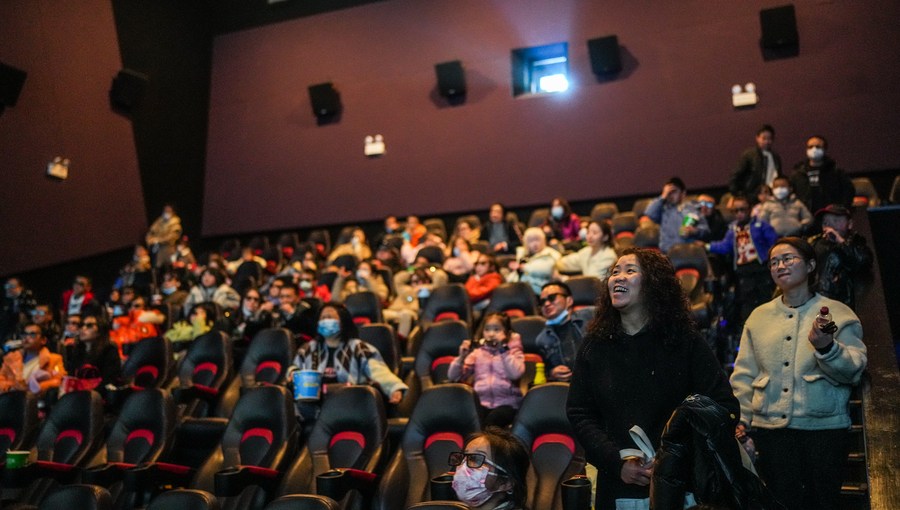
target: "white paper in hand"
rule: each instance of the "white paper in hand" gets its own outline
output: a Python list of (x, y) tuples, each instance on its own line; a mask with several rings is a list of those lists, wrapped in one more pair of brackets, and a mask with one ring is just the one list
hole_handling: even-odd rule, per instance
[(620, 458), (626, 460), (634, 458), (639, 460), (646, 464), (655, 459), (655, 450), (647, 435), (639, 425), (634, 425), (629, 431), (630, 436), (638, 448), (627, 448), (620, 450)]

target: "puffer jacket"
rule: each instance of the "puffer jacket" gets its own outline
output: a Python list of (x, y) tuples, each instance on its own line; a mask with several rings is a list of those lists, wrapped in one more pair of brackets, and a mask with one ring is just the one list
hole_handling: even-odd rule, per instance
[(689, 395), (672, 414), (662, 434), (651, 481), (651, 508), (658, 510), (683, 510), (686, 492), (692, 492), (698, 502), (724, 508), (746, 510), (779, 510), (785, 508), (777, 502), (756, 474), (744, 467), (742, 462), (740, 446), (733, 436), (737, 418), (725, 408), (710, 398), (702, 395)]
[(523, 396), (517, 381), (522, 377), (525, 368), (524, 357), (520, 336), (513, 332), (507, 344), (499, 347), (480, 346), (469, 353), (464, 359), (459, 355), (451, 364), (448, 371), (448, 377), (453, 381), (462, 381), (474, 373), (474, 382), (473, 386), (482, 406), (491, 409), (506, 405), (519, 409)]

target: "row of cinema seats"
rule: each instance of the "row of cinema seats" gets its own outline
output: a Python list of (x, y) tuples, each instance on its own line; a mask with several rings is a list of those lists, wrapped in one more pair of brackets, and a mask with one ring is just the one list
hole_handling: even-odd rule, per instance
[[(83, 391), (65, 394), (40, 427), (33, 444), (27, 444), (29, 414), (35, 402), (18, 391), (0, 396), (0, 425), (11, 449), (31, 449), (33, 461), (24, 468), (2, 470), (3, 497), (9, 508), (198, 508), (287, 509), (300, 508), (402, 510), (431, 500), (432, 479), (448, 472), (448, 453), (462, 449), (466, 437), (480, 429), (474, 392), (464, 384), (443, 384), (424, 391), (396, 445), (390, 442), (382, 397), (371, 386), (348, 386), (329, 392), (323, 400), (321, 414), (305, 443), (300, 444), (297, 424), (289, 394), (281, 385), (258, 386), (243, 393), (231, 418), (177, 418), (173, 398), (167, 391), (154, 387), (130, 395), (114, 423), (105, 431), (101, 398), (95, 392)], [(511, 429), (529, 448), (533, 462), (528, 474), (528, 508), (562, 509), (559, 483), (584, 471), (583, 452), (575, 441), (564, 410), (568, 384), (552, 383), (530, 389)]]

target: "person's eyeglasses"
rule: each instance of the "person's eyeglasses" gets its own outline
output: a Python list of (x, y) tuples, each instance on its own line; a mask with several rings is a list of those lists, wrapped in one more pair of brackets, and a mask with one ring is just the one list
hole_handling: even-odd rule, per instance
[(36, 338), (40, 336), (40, 332), (28, 331), (22, 332), (22, 336), (26, 338)]
[(486, 459), (485, 455), (481, 453), (471, 453), (459, 451), (457, 452), (450, 452), (448, 460), (448, 464), (453, 467), (457, 467), (461, 465), (465, 462), (468, 467), (473, 469), (480, 468), (485, 464), (507, 474), (507, 470), (492, 462)]
[(80, 321), (68, 321), (66, 322), (67, 326), (69, 326), (80, 327), (81, 325)]
[(33, 310), (29, 313), (33, 316), (42, 316), (46, 315), (46, 312), (42, 310)]
[(489, 263), (488, 261), (484, 261), (480, 260), (476, 262), (475, 265), (488, 265)]
[(247, 301), (256, 301), (256, 302), (260, 301), (260, 298), (256, 296), (245, 296), (244, 300), (245, 299)]
[(715, 204), (713, 202), (705, 201), (700, 201), (699, 204), (702, 207), (713, 208)]
[(542, 305), (554, 302), (558, 298), (561, 296), (565, 296), (564, 294), (560, 293), (552, 293), (544, 297), (539, 298), (539, 303)]
[(84, 323), (79, 327), (83, 328), (92, 329), (99, 326), (98, 325), (97, 323)]
[(783, 263), (784, 267), (790, 267), (794, 265), (796, 261), (801, 259), (801, 257), (789, 254), (784, 256), (780, 258), (774, 258), (769, 261), (770, 268), (774, 269), (778, 267), (779, 263)]
[(733, 208), (730, 210), (734, 213), (744, 212), (748, 212), (749, 208), (745, 207), (740, 207), (736, 208)]

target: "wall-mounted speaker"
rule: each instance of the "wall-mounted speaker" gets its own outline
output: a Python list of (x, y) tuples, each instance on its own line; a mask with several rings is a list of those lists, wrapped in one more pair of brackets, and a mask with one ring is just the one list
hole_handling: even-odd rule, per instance
[(761, 36), (761, 46), (766, 49), (782, 49), (795, 47), (799, 45), (799, 37), (797, 27), (795, 7), (791, 4), (779, 7), (761, 10), (760, 14)]
[(333, 117), (337, 115), (341, 110), (340, 95), (331, 82), (328, 82), (309, 86), (308, 89), (313, 112), (317, 118), (322, 119)]
[(612, 75), (618, 73), (622, 70), (622, 66), (619, 43), (616, 35), (613, 35), (604, 37), (592, 39), (587, 41), (593, 74), (603, 77)]
[(464, 72), (461, 61), (457, 60), (436, 64), (435, 67), (438, 88), (440, 95), (449, 99), (465, 95), (467, 93)]
[(144, 95), (149, 77), (145, 75), (129, 69), (121, 69), (113, 79), (109, 93), (110, 104), (113, 110), (127, 114), (131, 113), (138, 104)]
[(15, 106), (22, 89), (27, 76), (26, 72), (17, 68), (10, 66), (0, 62), (0, 110), (4, 106)]

